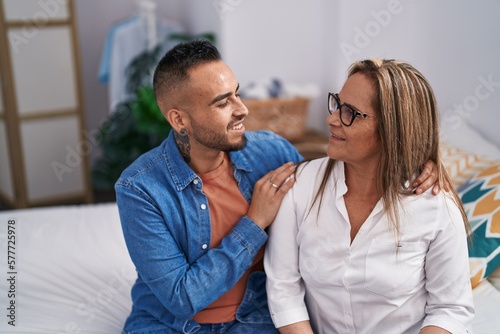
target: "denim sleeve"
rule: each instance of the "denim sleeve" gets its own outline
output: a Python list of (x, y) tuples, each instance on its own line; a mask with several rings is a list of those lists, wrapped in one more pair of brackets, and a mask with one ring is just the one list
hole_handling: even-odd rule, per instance
[[(215, 249), (208, 249), (193, 262), (189, 263), (186, 256), (180, 245), (196, 248), (196, 240), (177, 240), (173, 231), (187, 229), (187, 223), (181, 219), (179, 214), (172, 214), (171, 221), (165, 221), (164, 216), (150, 197), (130, 184), (126, 185), (117, 183), (115, 188), (124, 237), (131, 257), (140, 277), (159, 301), (170, 313), (179, 318), (188, 319), (217, 299), (231, 288), (251, 265), (255, 256), (267, 239), (267, 234), (245, 215)], [(145, 308), (150, 314), (161, 316), (164, 312), (155, 308), (159, 305), (146, 305), (142, 304), (140, 308)], [(178, 213), (182, 208), (172, 208)]]
[[(270, 156), (274, 158), (271, 160), (280, 160), (284, 163), (290, 161), (297, 163), (303, 160), (303, 158), (297, 150), (288, 140), (269, 131), (266, 130), (262, 131), (258, 131), (256, 134), (264, 138), (263, 144), (266, 146), (264, 150), (268, 160)], [(254, 154), (258, 154), (260, 152), (253, 152)]]

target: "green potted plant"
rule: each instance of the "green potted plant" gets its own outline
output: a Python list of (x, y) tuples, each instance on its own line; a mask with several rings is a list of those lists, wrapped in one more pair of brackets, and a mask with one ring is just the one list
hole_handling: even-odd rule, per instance
[(162, 115), (156, 103), (153, 90), (148, 86), (140, 86), (137, 91), (133, 100), (120, 104), (101, 127), (99, 131), (100, 145), (102, 154), (95, 162), (92, 169), (92, 182), (95, 190), (103, 192), (113, 191), (114, 184), (123, 170), (142, 154), (159, 145), (167, 136), (170, 130), (170, 125)]

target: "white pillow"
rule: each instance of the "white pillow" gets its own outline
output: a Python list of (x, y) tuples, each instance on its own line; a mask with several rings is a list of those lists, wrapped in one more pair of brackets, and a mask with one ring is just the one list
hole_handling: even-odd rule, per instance
[(500, 148), (488, 140), (469, 124), (465, 119), (461, 118), (459, 122), (441, 122), (441, 139), (448, 143), (468, 152), (473, 152), (476, 154), (486, 156), (491, 158), (500, 159)]

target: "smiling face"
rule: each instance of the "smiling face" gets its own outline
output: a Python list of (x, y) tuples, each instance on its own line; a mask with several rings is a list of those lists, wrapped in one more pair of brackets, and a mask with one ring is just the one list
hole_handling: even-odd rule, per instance
[(350, 76), (345, 83), (339, 94), (340, 103), (344, 103), (348, 104), (360, 112), (375, 116), (377, 117), (357, 117), (354, 121), (351, 126), (346, 126), (341, 123), (340, 119), (339, 110), (334, 111), (333, 114), (328, 117), (327, 122), (329, 126), (330, 134), (329, 144), (327, 148), (327, 154), (330, 158), (348, 163), (364, 166), (367, 164), (378, 164), (380, 157), (381, 144), (377, 127), (377, 118), (378, 112), (374, 109), (375, 91), (374, 86), (370, 80), (364, 75), (359, 72)]
[(189, 70), (189, 81), (181, 93), (182, 97), (180, 104), (180, 109), (185, 111), (186, 127), (190, 138), (191, 150), (202, 150), (231, 151), (243, 148), (246, 142), (244, 135), (243, 119), (248, 114), (248, 110), (241, 101), (238, 93), (239, 85), (230, 68), (221, 61), (215, 61), (199, 65)]

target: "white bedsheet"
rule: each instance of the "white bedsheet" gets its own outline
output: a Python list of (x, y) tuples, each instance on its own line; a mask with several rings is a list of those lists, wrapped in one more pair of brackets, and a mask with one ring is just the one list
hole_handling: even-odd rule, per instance
[(473, 291), (474, 302), (476, 310), (476, 314), (473, 320), (473, 328), (474, 334), (500, 334), (500, 293), (487, 279), (478, 285)]
[(0, 267), (3, 273), (7, 274), (7, 224), (9, 219), (15, 221), (15, 274), (6, 277), (15, 276), (15, 327), (8, 324), (9, 320), (7, 307), (12, 299), (4, 291), (10, 290), (10, 284), (5, 277), (0, 280), (0, 333), (72, 333), (107, 334), (120, 333), (125, 319), (131, 309), (130, 290), (131, 286), (136, 277), (135, 269), (129, 257), (123, 238), (116, 204), (109, 204), (70, 206), (13, 211), (0, 211)]

